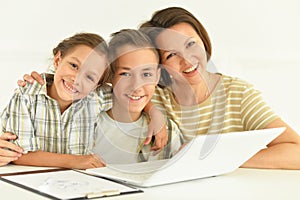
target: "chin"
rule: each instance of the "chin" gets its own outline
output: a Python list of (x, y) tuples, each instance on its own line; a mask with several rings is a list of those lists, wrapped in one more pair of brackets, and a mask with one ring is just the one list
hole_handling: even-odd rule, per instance
[(137, 106), (139, 107), (133, 106), (135, 107), (130, 107), (129, 110), (130, 113), (134, 114), (138, 114), (142, 112), (145, 106)]

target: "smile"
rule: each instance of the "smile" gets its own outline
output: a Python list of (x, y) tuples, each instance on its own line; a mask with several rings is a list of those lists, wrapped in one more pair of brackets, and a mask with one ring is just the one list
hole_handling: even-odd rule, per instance
[(197, 69), (199, 64), (198, 63), (194, 65), (187, 69), (183, 71), (183, 73), (188, 74), (196, 70)]
[(79, 92), (75, 89), (77, 88), (75, 88), (69, 83), (65, 81), (63, 81), (63, 84), (65, 88), (68, 92), (69, 93), (74, 94), (72, 93), (76, 93)]
[(135, 101), (139, 100), (145, 96), (137, 96), (129, 95), (125, 95), (132, 100), (136, 100)]

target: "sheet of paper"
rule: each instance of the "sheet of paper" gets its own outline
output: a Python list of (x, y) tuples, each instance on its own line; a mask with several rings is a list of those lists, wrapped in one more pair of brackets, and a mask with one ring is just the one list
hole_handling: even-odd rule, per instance
[(51, 167), (43, 167), (27, 166), (20, 165), (8, 164), (10, 165), (2, 166), (0, 168), (0, 175), (11, 174), (15, 173), (28, 172), (40, 171), (49, 170), (57, 169), (59, 168)]
[(49, 172), (29, 174), (6, 176), (2, 178), (27, 187), (36, 190), (37, 192), (41, 192), (60, 199), (68, 199), (81, 198), (87, 196), (87, 194), (100, 194), (107, 191), (118, 191), (121, 193), (131, 192), (138, 191), (138, 189), (134, 188), (114, 182), (104, 179), (92, 176), (71, 170), (63, 171)]

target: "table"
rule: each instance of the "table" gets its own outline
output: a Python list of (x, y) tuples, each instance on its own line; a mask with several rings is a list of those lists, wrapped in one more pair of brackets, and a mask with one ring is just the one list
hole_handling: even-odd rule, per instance
[[(135, 200), (139, 199), (148, 200), (163, 199), (167, 200), (172, 199), (205, 199), (256, 199), (276, 199), (280, 200), (285, 199), (291, 200), (292, 199), (300, 199), (300, 170), (282, 170), (260, 169), (249, 169), (239, 168), (233, 172), (220, 176), (201, 179), (166, 185), (149, 188), (142, 188), (144, 193), (133, 194), (103, 198), (101, 199), (114, 200), (122, 199)], [(26, 190), (2, 181), (0, 181), (0, 197), (5, 197), (10, 199), (35, 200), (47, 199), (47, 198)]]

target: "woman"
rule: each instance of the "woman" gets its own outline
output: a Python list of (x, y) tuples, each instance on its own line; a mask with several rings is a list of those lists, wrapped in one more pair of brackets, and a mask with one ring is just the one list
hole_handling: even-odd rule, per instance
[(208, 35), (205, 29), (199, 21), (188, 11), (182, 8), (176, 7), (171, 7), (155, 12), (150, 20), (141, 25), (140, 29), (146, 32), (152, 39), (159, 50), (161, 59), (161, 63), (168, 72), (163, 74), (165, 86), (159, 89), (154, 97), (153, 103), (158, 105), (165, 110), (169, 118), (176, 121), (187, 141), (195, 134), (216, 133), (225, 133), (235, 131), (251, 130), (280, 127), (286, 127), (286, 130), (252, 158), (242, 165), (242, 167), (261, 168), (273, 168), (300, 169), (300, 136), (268, 107), (263, 100), (259, 92), (243, 80), (220, 74), (211, 73), (206, 70), (206, 65), (210, 58), (212, 49)]

